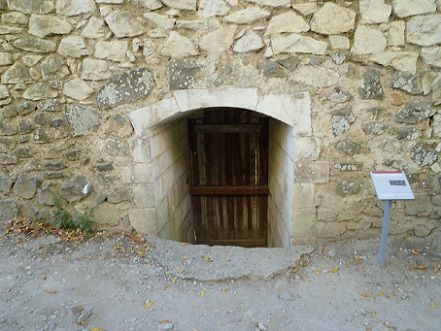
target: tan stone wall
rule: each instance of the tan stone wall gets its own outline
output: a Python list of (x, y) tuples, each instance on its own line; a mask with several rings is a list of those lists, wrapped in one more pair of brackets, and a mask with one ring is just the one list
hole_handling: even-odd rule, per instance
[[(155, 206), (163, 200), (151, 196), (154, 171), (150, 166), (153, 142), (148, 125), (203, 104), (181, 90), (240, 88), (254, 88), (255, 94), (227, 99), (230, 105), (259, 111), (277, 119), (287, 118), (296, 129), (294, 165), (294, 202), (292, 235), (294, 242), (372, 236), (378, 233), (381, 204), (376, 204), (367, 174), (371, 169), (405, 169), (417, 196), (417, 202), (396, 204), (392, 233), (406, 233), (423, 236), (439, 227), (441, 212), (441, 145), (441, 1), (377, 0), (350, 1), (230, 0), (102, 0), (98, 1), (54, 0), (0, 0), (0, 113), (0, 220), (21, 217), (50, 219), (55, 195), (61, 198), (65, 207), (73, 211), (89, 211), (99, 226), (116, 229), (138, 227), (136, 220), (142, 219), (157, 232), (168, 226), (181, 233), (173, 223), (158, 223)], [(164, 190), (163, 195), (186, 216), (188, 200), (184, 193), (174, 198)], [(307, 116), (301, 113), (292, 100), (306, 100), (298, 93), (308, 93), (312, 102)], [(127, 115), (138, 109), (137, 117), (153, 116), (139, 125)], [(169, 182), (182, 188), (182, 174)], [(170, 160), (164, 150), (164, 160), (180, 164), (186, 157)]]

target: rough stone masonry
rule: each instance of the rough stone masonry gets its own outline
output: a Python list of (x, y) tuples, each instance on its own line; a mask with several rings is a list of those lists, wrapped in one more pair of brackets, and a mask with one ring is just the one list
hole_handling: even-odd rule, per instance
[[(441, 0), (371, 0), (349, 1), (265, 0), (0, 0), (0, 221), (20, 217), (49, 220), (53, 217), (55, 198), (60, 196), (66, 209), (90, 213), (99, 228), (160, 232), (140, 225), (139, 216), (130, 212), (152, 193), (136, 184), (134, 151), (149, 154), (150, 141), (136, 139), (128, 114), (132, 111), (164, 100), (181, 89), (256, 88), (261, 95), (281, 93), (291, 95), (301, 92), (310, 92), (312, 134), (298, 146), (312, 157), (296, 165), (295, 176), (299, 177), (308, 203), (304, 208), (306, 218), (302, 221), (305, 241), (371, 237), (377, 234), (382, 212), (374, 198), (367, 174), (371, 169), (405, 169), (418, 199), (414, 202), (398, 203), (395, 207), (391, 233), (426, 236), (441, 224)], [(301, 181), (310, 172), (318, 168), (326, 170), (326, 179)], [(147, 164), (144, 175), (149, 176)]]

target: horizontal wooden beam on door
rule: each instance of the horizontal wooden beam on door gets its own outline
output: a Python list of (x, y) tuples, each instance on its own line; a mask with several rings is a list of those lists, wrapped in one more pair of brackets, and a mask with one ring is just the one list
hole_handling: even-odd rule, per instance
[(269, 190), (268, 186), (193, 186), (189, 188), (192, 195), (269, 195)]
[(198, 239), (196, 244), (207, 245), (229, 245), (233, 246), (250, 247), (267, 247), (267, 240), (265, 239), (225, 239), (227, 240), (217, 239), (210, 240), (202, 239)]
[(198, 124), (194, 126), (195, 133), (253, 133), (260, 132), (261, 128), (261, 124)]

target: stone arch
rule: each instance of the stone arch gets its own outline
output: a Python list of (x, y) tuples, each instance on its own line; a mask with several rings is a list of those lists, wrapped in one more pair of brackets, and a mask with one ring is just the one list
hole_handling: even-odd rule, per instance
[[(170, 239), (180, 239), (163, 230), (174, 216), (163, 216), (179, 204), (171, 197), (164, 203), (164, 190), (174, 190), (173, 185), (178, 185), (178, 178), (169, 178), (161, 173), (168, 165), (161, 164), (161, 155), (169, 154), (167, 158), (178, 164), (172, 173), (181, 173), (180, 169), (183, 165), (174, 159), (173, 155), (178, 155), (180, 147), (176, 147), (183, 139), (176, 139), (176, 131), (186, 130), (185, 125), (173, 127), (177, 123), (190, 116), (191, 112), (201, 109), (224, 107), (251, 110), (275, 119), (270, 121), (270, 138), (273, 142), (270, 159), (274, 161), (270, 170), (274, 173), (269, 182), (272, 202), (267, 209), (274, 223), (277, 219), (283, 219), (283, 225), (273, 223), (274, 231), (279, 231), (271, 246), (289, 246), (294, 242), (303, 242), (311, 239), (294, 240), (293, 228), (301, 236), (305, 223), (311, 223), (315, 213), (313, 206), (314, 183), (309, 179), (295, 180), (294, 173), (304, 160), (316, 160), (319, 154), (317, 140), (312, 137), (310, 96), (308, 92), (300, 92), (293, 94), (260, 94), (256, 88), (237, 88), (229, 87), (214, 89), (187, 89), (174, 91), (172, 96), (133, 111), (128, 115), (136, 133), (132, 143), (132, 170), (131, 177), (134, 187), (134, 200), (136, 207), (129, 211), (129, 222), (138, 232), (155, 234)], [(189, 199), (182, 196), (180, 200)], [(151, 201), (146, 204), (146, 199)]]

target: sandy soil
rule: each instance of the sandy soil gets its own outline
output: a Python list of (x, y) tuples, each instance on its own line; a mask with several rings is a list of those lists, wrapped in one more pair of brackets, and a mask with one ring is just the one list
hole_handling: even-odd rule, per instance
[[(101, 330), (186, 330), (190, 331), (221, 330), (441, 330), (441, 254), (438, 241), (428, 240), (415, 241), (396, 239), (390, 241), (387, 264), (382, 268), (375, 264), (376, 241), (348, 241), (317, 248), (309, 254), (309, 248), (299, 248), (300, 254), (269, 250), (275, 261), (283, 255), (284, 263), (276, 265), (269, 258), (259, 264), (259, 268), (275, 271), (260, 273), (256, 268), (256, 260), (248, 257), (246, 248), (239, 251), (218, 250), (202, 246), (189, 248), (183, 244), (148, 238), (145, 244), (126, 237), (97, 238), (79, 242), (65, 242), (54, 236), (42, 236), (34, 238), (24, 235), (8, 235), (2, 230), (0, 237), (0, 330)], [(206, 279), (207, 271), (222, 268), (222, 278)], [(250, 272), (243, 274), (237, 273), (241, 265)], [(235, 252), (228, 255), (228, 263), (221, 262), (228, 252)], [(199, 271), (204, 277), (198, 278)]]

